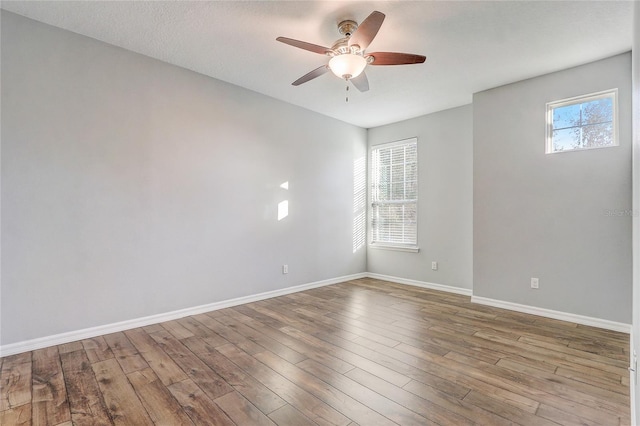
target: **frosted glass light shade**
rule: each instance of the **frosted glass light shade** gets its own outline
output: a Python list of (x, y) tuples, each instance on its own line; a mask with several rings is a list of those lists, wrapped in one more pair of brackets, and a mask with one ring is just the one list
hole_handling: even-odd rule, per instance
[(363, 56), (352, 54), (343, 54), (332, 57), (329, 62), (329, 67), (336, 76), (347, 79), (356, 77), (362, 73), (367, 64), (366, 60)]

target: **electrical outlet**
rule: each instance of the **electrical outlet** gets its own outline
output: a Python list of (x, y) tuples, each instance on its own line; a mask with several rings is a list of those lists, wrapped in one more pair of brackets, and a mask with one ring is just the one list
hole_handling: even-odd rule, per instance
[(531, 288), (534, 289), (538, 289), (539, 287), (539, 279), (537, 278), (532, 277), (531, 280)]
[(284, 264), (283, 266), (282, 264), (282, 274), (288, 274), (288, 265)]
[(431, 268), (431, 269), (435, 271), (438, 270), (438, 262), (436, 261), (432, 261)]

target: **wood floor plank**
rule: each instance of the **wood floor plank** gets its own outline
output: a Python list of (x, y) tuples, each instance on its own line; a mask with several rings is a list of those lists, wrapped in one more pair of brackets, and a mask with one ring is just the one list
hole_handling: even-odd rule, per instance
[(204, 392), (207, 396), (213, 400), (217, 398), (233, 391), (232, 387), (213, 370), (168, 332), (164, 331), (154, 333), (148, 338), (157, 343), (159, 348), (165, 352), (170, 359), (174, 359), (178, 368), (182, 368), (183, 376), (188, 377), (196, 383)]
[[(344, 297), (326, 302), (332, 306), (341, 305), (344, 310), (359, 314), (360, 317), (383, 318), (389, 318), (394, 320), (413, 319), (420, 315), (424, 307), (428, 305), (430, 314), (437, 312), (450, 313), (454, 314), (459, 311), (459, 308), (452, 309), (442, 303), (438, 303), (437, 297), (431, 292), (432, 298), (430, 305), (428, 300), (420, 299), (413, 308), (405, 309), (394, 308), (393, 302), (397, 296), (389, 297), (380, 297), (375, 291), (369, 290), (359, 291), (357, 299), (352, 296), (354, 292), (343, 287), (340, 291), (344, 292)], [(415, 298), (415, 296), (406, 296), (406, 289), (401, 296), (404, 300)], [(341, 312), (337, 309), (331, 309), (336, 312)], [(376, 288), (380, 291), (380, 286)]]
[[(357, 368), (349, 372), (344, 377), (337, 376), (329, 371), (322, 365), (311, 360), (307, 360), (298, 364), (299, 367), (319, 378), (329, 378), (329, 383), (351, 395), (356, 395), (356, 399), (365, 401), (370, 397), (369, 393), (374, 392), (383, 397), (413, 411), (420, 416), (416, 420), (423, 424), (458, 425), (470, 425), (474, 422), (406, 391), (401, 388), (392, 385), (364, 371)], [(377, 411), (395, 421), (400, 421), (400, 424), (410, 423), (415, 420), (414, 416), (408, 419), (396, 418), (392, 415), (385, 414), (385, 403), (381, 404), (367, 402), (367, 405), (375, 407)], [(351, 382), (345, 381), (347, 377)]]
[(356, 365), (360, 368), (372, 373), (397, 386), (402, 386), (412, 380), (408, 376), (391, 368), (387, 367), (358, 354), (350, 351), (304, 332), (301, 330), (286, 326), (280, 330), (285, 333), (298, 338), (321, 350), (326, 352), (337, 358), (341, 359), (351, 364)]
[(4, 365), (4, 363), (16, 364), (23, 363), (28, 363), (32, 362), (32, 352), (28, 351), (29, 352), (25, 352), (0, 358), (1, 362), (2, 360), (2, 365)]
[[(350, 331), (359, 337), (363, 337), (373, 341), (390, 347), (391, 348), (399, 344), (400, 340), (396, 340), (397, 336), (391, 333), (380, 332), (379, 328), (374, 333), (371, 328), (362, 324), (353, 321), (347, 324), (341, 319), (335, 319), (331, 316), (327, 315), (317, 315), (305, 309), (296, 309), (296, 311), (310, 318), (313, 318), (318, 321), (346, 331)], [(443, 354), (448, 351), (438, 348), (438, 352)], [(353, 324), (359, 324), (354, 327)], [(357, 326), (361, 324), (361, 328)]]
[(220, 317), (219, 315), (217, 319), (205, 314), (204, 314), (194, 316), (195, 319), (200, 322), (206, 327), (210, 329), (229, 342), (232, 343), (248, 353), (253, 354), (260, 352), (265, 349), (265, 348), (245, 337), (218, 321)]
[(7, 357), (3, 359), (2, 366), (0, 370), (0, 411), (4, 411), (25, 404), (31, 403), (32, 397), (31, 383), (32, 381), (32, 367), (31, 352)]
[[(423, 362), (419, 360), (408, 357), (389, 356), (387, 352), (398, 355), (399, 351), (366, 339), (360, 338), (358, 343), (350, 341), (322, 332), (316, 332), (315, 335), (324, 340), (377, 363), (402, 375), (410, 379), (418, 380), (437, 388), (454, 396), (461, 398), (468, 393), (469, 388), (439, 375), (440, 371), (435, 371)], [(373, 348), (362, 345), (367, 341)]]
[(230, 342), (225, 341), (225, 342), (221, 344), (217, 342), (206, 337), (198, 337), (195, 336), (180, 340), (182, 341), (180, 342), (185, 346), (192, 352), (197, 355), (201, 353), (206, 353), (215, 351), (217, 347)]
[(219, 406), (214, 402), (190, 379), (172, 384), (168, 388), (172, 394), (181, 405), (186, 413), (195, 425), (207, 425), (209, 424), (219, 426), (235, 426), (235, 424)]
[(244, 371), (216, 350), (211, 351), (198, 354), (201, 360), (220, 375), (226, 382), (264, 413), (268, 414), (287, 404), (281, 397)]
[(120, 332), (106, 335), (103, 337), (113, 353), (115, 358), (120, 365), (124, 373), (128, 373), (148, 368), (149, 366), (143, 357), (138, 352), (136, 348), (132, 344), (124, 333)]
[[(441, 376), (457, 383), (463, 383), (471, 389), (480, 389), (489, 394), (497, 396), (511, 404), (526, 410), (526, 406), (531, 406), (531, 400), (535, 402), (536, 398), (522, 392), (522, 387), (515, 385), (507, 386), (510, 382), (502, 380), (488, 380), (492, 378), (471, 369), (472, 374), (466, 371), (469, 364), (482, 365), (492, 365), (452, 352), (442, 358), (408, 345), (402, 344), (393, 349), (379, 348), (387, 355), (411, 364), (416, 365), (420, 368)], [(454, 360), (464, 360), (458, 363)], [(420, 362), (421, 359), (429, 362)], [(373, 347), (370, 342), (368, 347)], [(516, 384), (521, 383), (516, 380)]]
[[(357, 321), (351, 321), (351, 325), (347, 331), (351, 331), (359, 336), (365, 337), (391, 347), (395, 346), (400, 342), (394, 338), (398, 336), (396, 336), (390, 333), (380, 333), (380, 329), (373, 329), (365, 323), (361, 323)], [(295, 311), (315, 320), (336, 328), (345, 329), (345, 322), (341, 319), (334, 319), (334, 317), (326, 315), (326, 310), (321, 313), (316, 310), (314, 305), (306, 305), (301, 298), (294, 295), (289, 295), (290, 298), (302, 302), (301, 307), (294, 308)]]
[(156, 323), (158, 324), (153, 324), (146, 326), (142, 327), (143, 330), (149, 334), (155, 332), (160, 331), (164, 331), (165, 329), (166, 328), (162, 327), (161, 323)]
[(446, 394), (420, 382), (412, 381), (403, 388), (391, 386), (380, 379), (360, 369), (356, 369), (346, 374), (359, 383), (408, 407), (422, 415), (427, 419), (442, 425), (453, 425), (476, 424), (507, 425), (507, 421), (489, 412)]
[(578, 370), (565, 367), (558, 367), (554, 372), (556, 375), (583, 382), (584, 383), (596, 385), (605, 389), (607, 389), (613, 392), (619, 393), (628, 397), (630, 390), (628, 384), (622, 384), (622, 377), (614, 376), (605, 378), (598, 375), (589, 374), (588, 372)]
[[(619, 395), (611, 393), (606, 393), (616, 395), (612, 400), (602, 399), (602, 394), (608, 391), (576, 381), (568, 385), (564, 379), (560, 375), (551, 381), (538, 378), (539, 375), (533, 376), (512, 370), (504, 369), (502, 367), (491, 365), (456, 355), (455, 357), (461, 361), (457, 364), (465, 364), (468, 366), (473, 366), (475, 374), (482, 371), (486, 375), (494, 378), (507, 377), (520, 384), (525, 384), (530, 388), (536, 389), (558, 395), (570, 400), (592, 407), (597, 407), (601, 410), (615, 413), (628, 404), (622, 403)], [(514, 375), (518, 380), (513, 380)]]
[[(554, 351), (542, 349), (529, 350), (521, 345), (521, 342), (512, 340), (504, 337), (498, 334), (493, 330), (482, 330), (471, 336), (465, 338), (466, 341), (472, 342), (480, 347), (491, 348), (508, 356), (502, 358), (518, 358), (518, 362), (537, 368), (551, 372), (553, 372), (561, 365), (568, 367), (574, 367), (575, 365), (564, 357), (557, 355)], [(594, 369), (594, 374), (614, 374), (598, 369)], [(590, 368), (580, 364), (580, 368)]]
[(84, 349), (87, 357), (90, 363), (93, 363), (101, 361), (112, 358), (114, 358), (114, 355), (106, 341), (103, 336), (99, 336), (92, 338), (83, 340), (82, 343)]
[(99, 387), (87, 356), (81, 344), (80, 350), (65, 353), (60, 355), (62, 367), (71, 413), (71, 419), (74, 425), (111, 425), (112, 423), (108, 413), (104, 399)]
[[(193, 337), (198, 337), (204, 340), (206, 344), (213, 348), (229, 343), (228, 341), (214, 332), (192, 317), (186, 317), (177, 321), (192, 333), (193, 333)], [(180, 340), (184, 341), (193, 338), (189, 337), (187, 338), (181, 338)]]
[(291, 337), (279, 330), (285, 324), (282, 324), (275, 328), (269, 326), (234, 309), (230, 316), (244, 323), (255, 330), (285, 345), (308, 358), (313, 359), (341, 373), (344, 373), (356, 367), (345, 361), (335, 357), (324, 351), (318, 351), (311, 345), (307, 344), (300, 340)]
[(153, 425), (153, 422), (142, 404), (138, 396), (125, 375), (119, 363), (114, 359), (108, 359), (91, 365), (97, 381), (102, 393), (111, 418), (115, 425)]
[[(593, 424), (593, 421), (583, 417), (581, 412), (567, 412), (546, 404), (541, 404), (536, 414), (538, 416), (564, 426), (581, 426)], [(612, 426), (616, 426), (620, 424), (620, 419), (613, 417), (597, 424)]]
[(513, 391), (518, 394), (535, 398), (541, 403), (569, 410), (569, 412), (580, 411), (588, 414), (589, 418), (593, 418), (602, 423), (607, 423), (621, 412), (616, 410), (615, 405), (609, 406), (610, 401), (600, 400), (596, 397), (584, 394), (576, 390), (551, 382), (539, 380), (533, 377), (508, 371), (492, 365), (484, 365), (479, 361), (471, 360), (458, 355), (459, 360), (456, 364), (460, 369), (477, 378), (497, 386)]
[(362, 424), (389, 425), (394, 425), (393, 421), (377, 412), (373, 408), (359, 402), (343, 392), (329, 385), (312, 375), (269, 352), (265, 351), (255, 355), (256, 358), (287, 379), (297, 381), (303, 389), (314, 395), (337, 410), (344, 413), (348, 417)]
[(463, 400), (467, 402), (503, 417), (508, 420), (517, 424), (533, 424), (543, 426), (556, 426), (556, 423), (537, 416), (512, 405), (472, 390)]
[(350, 423), (350, 419), (305, 389), (300, 386), (297, 380), (291, 381), (287, 379), (248, 354), (231, 344), (227, 344), (217, 349), (230, 360), (240, 367), (301, 412), (319, 425), (338, 425), (343, 426)]
[[(389, 323), (389, 322), (355, 319), (347, 317), (339, 313), (329, 315), (333, 318), (339, 319), (345, 326), (353, 326), (362, 328), (366, 330), (377, 330), (377, 335), (388, 336), (393, 336), (395, 341), (408, 344), (419, 347), (432, 353), (439, 355), (444, 355), (452, 350), (461, 351), (467, 355), (477, 357), (488, 362), (496, 362), (500, 358), (500, 354), (488, 349), (479, 347), (468, 342), (460, 335), (449, 333), (444, 335), (422, 325), (421, 327), (407, 327), (403, 328), (398, 322)], [(378, 343), (384, 343), (378, 338), (370, 338), (374, 333), (369, 333), (369, 335), (363, 334), (361, 336)], [(387, 346), (394, 347), (398, 344), (391, 345), (387, 344)]]
[(599, 341), (583, 342), (585, 341), (579, 341), (575, 342), (569, 342), (568, 348), (577, 350), (576, 354), (589, 353), (610, 358), (613, 358), (625, 361), (627, 355), (625, 350), (618, 345), (614, 345), (610, 343)]
[[(170, 321), (162, 323), (161, 322), (161, 326), (179, 339), (189, 338), (194, 336), (194, 333), (190, 330), (182, 325), (181, 321)], [(155, 331), (159, 332), (162, 330), (157, 330)], [(146, 331), (150, 334), (152, 332)]]
[(347, 330), (330, 326), (326, 324), (318, 323), (312, 318), (300, 313), (296, 312), (284, 304), (278, 303), (266, 304), (262, 302), (257, 302), (253, 308), (258, 311), (282, 320), (291, 326), (297, 328), (302, 328), (305, 326), (314, 325), (318, 331), (334, 335), (346, 340), (352, 340), (358, 337), (358, 335)]
[(241, 395), (237, 392), (231, 392), (214, 400), (236, 424), (241, 425), (275, 426), (275, 423)]
[[(344, 375), (338, 373), (312, 360), (306, 360), (296, 366), (311, 374), (320, 380), (332, 386), (345, 394), (367, 406), (372, 408), (377, 412), (387, 418), (399, 424), (408, 425), (412, 424), (421, 425), (430, 424), (431, 422), (421, 415), (408, 409), (404, 406), (385, 396), (366, 387)], [(270, 357), (272, 360), (277, 361), (274, 354), (267, 352), (258, 355), (258, 357)]]
[(270, 419), (278, 425), (283, 426), (313, 426), (317, 424), (315, 423), (305, 416), (299, 411), (290, 405), (288, 403), (282, 407), (276, 410), (269, 414)]
[(592, 340), (597, 336), (597, 339), (610, 342), (616, 345), (620, 345), (624, 346), (624, 343), (628, 341), (628, 333), (616, 331), (608, 330), (596, 327), (580, 324), (576, 324), (576, 329), (586, 333), (586, 335), (590, 337), (587, 341)]
[(6, 410), (0, 411), (0, 425), (23, 426), (28, 426), (32, 425), (32, 416), (31, 403), (26, 403)]
[(556, 374), (553, 374), (539, 370), (523, 369), (521, 365), (516, 362), (506, 360), (498, 364), (500, 366), (515, 371), (523, 373), (543, 380), (552, 381), (570, 388), (575, 389), (590, 395), (596, 396), (597, 398), (604, 399), (618, 403), (621, 406), (625, 406), (628, 400), (628, 396), (622, 393), (612, 391), (599, 384), (592, 384), (579, 381)]
[(503, 321), (498, 318), (495, 320), (481, 322), (485, 327), (503, 331), (510, 331), (519, 333), (522, 336), (534, 338), (540, 341), (546, 340), (550, 342), (564, 342), (568, 343), (577, 339), (587, 339), (591, 338), (588, 333), (576, 331), (569, 333), (568, 331), (538, 327), (534, 325), (521, 324), (513, 321)]
[(60, 355), (80, 350), (83, 350), (82, 342), (78, 341), (74, 341), (76, 342), (71, 342), (66, 344), (62, 344), (58, 346), (58, 350)]
[[(607, 352), (604, 354), (600, 354), (586, 350), (582, 350), (574, 349), (570, 344), (566, 346), (558, 343), (552, 343), (526, 336), (522, 336), (519, 340), (519, 342), (551, 350), (563, 354), (571, 356), (570, 359), (583, 358), (586, 360), (594, 361), (599, 364), (604, 363), (621, 368), (622, 369), (626, 368), (626, 355), (621, 352), (617, 353)], [(590, 348), (592, 345), (581, 344), (580, 346), (586, 346)]]
[(50, 347), (33, 351), (32, 378), (32, 390), (33, 394), (32, 405), (32, 424), (37, 425), (53, 424), (55, 425), (71, 421), (71, 417), (59, 354), (58, 347)]
[(178, 359), (172, 359), (144, 330), (138, 329), (125, 331), (125, 334), (157, 375), (165, 386), (187, 379), (187, 375), (177, 363)]
[(306, 356), (300, 353), (254, 329), (248, 326), (234, 318), (229, 316), (218, 317), (218, 321), (254, 342), (292, 363), (296, 363), (308, 358)]
[(155, 425), (193, 425), (193, 423), (177, 401), (170, 392), (163, 384), (152, 369), (149, 368), (144, 370), (139, 370), (128, 374), (127, 378), (140, 398), (142, 403)]
[(630, 425), (629, 335), (622, 333), (471, 303), (470, 297), (368, 278), (362, 278), (129, 330), (0, 358), (0, 424), (14, 425), (205, 425), (257, 424), (343, 426), (391, 424), (440, 425)]

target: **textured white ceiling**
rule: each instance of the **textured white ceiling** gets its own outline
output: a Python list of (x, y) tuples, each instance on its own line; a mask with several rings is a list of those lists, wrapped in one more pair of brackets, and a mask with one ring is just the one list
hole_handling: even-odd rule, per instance
[[(1, 1), (3, 9), (205, 74), (362, 127), (368, 128), (470, 103), (475, 92), (629, 51), (632, 43), (632, 1), (497, 1), (223, 1), (203, 2), (181, 1), (168, 2), (156, 1)], [(276, 36), (285, 36), (329, 47), (338, 38), (337, 23), (346, 18), (360, 22), (374, 10), (386, 13), (386, 21), (367, 51), (395, 51), (427, 55), (426, 64), (388, 67), (367, 67), (371, 91), (363, 93), (350, 89), (350, 103), (345, 103), (345, 83), (330, 73), (297, 87), (290, 86), (298, 77), (327, 62), (327, 57), (291, 47), (275, 41)]]

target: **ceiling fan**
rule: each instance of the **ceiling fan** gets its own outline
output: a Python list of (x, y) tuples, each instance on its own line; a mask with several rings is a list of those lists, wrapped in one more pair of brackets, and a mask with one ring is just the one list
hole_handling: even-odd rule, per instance
[(365, 53), (366, 49), (377, 34), (385, 18), (384, 14), (378, 11), (373, 11), (359, 26), (354, 20), (344, 20), (338, 24), (338, 32), (345, 37), (339, 39), (329, 48), (285, 37), (278, 37), (276, 40), (289, 45), (316, 53), (326, 55), (330, 57), (328, 64), (320, 66), (294, 81), (291, 85), (298, 86), (331, 71), (338, 77), (352, 82), (357, 89), (362, 92), (369, 90), (369, 82), (364, 70), (367, 65), (400, 65), (425, 63), (426, 57), (421, 55), (392, 52), (383, 52)]

